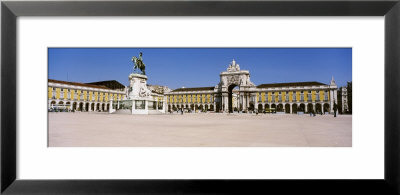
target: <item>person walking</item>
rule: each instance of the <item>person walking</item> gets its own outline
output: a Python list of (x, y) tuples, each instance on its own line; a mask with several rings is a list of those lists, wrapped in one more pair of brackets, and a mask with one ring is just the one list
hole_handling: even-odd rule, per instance
[(336, 117), (336, 113), (338, 108), (337, 109), (337, 104), (335, 102), (333, 107), (334, 113), (334, 117)]

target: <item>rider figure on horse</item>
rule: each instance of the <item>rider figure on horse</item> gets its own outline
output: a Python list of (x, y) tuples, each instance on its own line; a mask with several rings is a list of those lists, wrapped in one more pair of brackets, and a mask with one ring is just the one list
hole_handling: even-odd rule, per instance
[(139, 53), (139, 57), (138, 59), (135, 55), (132, 59), (133, 64), (134, 62), (134, 72), (137, 68), (138, 69), (143, 73), (141, 74), (145, 75), (145, 64), (143, 63), (142, 52)]

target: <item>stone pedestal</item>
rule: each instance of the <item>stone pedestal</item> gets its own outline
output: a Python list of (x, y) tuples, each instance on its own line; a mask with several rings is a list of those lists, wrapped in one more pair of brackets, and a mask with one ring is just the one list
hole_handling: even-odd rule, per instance
[(153, 101), (151, 94), (151, 92), (147, 87), (147, 75), (137, 74), (134, 73), (129, 75), (130, 85), (129, 91), (127, 99), (132, 101), (132, 114), (149, 114), (149, 108), (148, 110), (149, 101)]

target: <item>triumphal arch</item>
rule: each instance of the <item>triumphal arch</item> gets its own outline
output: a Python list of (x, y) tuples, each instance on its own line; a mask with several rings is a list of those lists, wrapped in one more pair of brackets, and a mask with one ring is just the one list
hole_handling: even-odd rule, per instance
[(250, 74), (248, 70), (240, 70), (240, 66), (239, 66), (234, 59), (229, 66), (226, 71), (220, 73), (220, 82), (215, 88), (218, 93), (216, 101), (220, 103), (218, 107), (222, 110), (230, 112), (233, 112), (233, 106), (234, 100), (233, 95), (233, 89), (238, 86), (238, 90), (235, 91), (237, 96), (236, 100), (239, 100), (238, 107), (242, 107), (245, 111), (249, 106), (250, 101), (250, 97), (255, 95), (254, 90), (257, 87), (250, 80)]

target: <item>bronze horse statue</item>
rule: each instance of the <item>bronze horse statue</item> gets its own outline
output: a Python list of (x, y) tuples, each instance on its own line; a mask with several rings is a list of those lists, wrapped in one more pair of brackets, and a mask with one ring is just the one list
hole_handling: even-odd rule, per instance
[(145, 64), (143, 63), (142, 52), (140, 52), (139, 57), (138, 59), (135, 55), (132, 59), (133, 64), (134, 62), (134, 72), (137, 68), (138, 69), (143, 73), (141, 74), (145, 75)]

